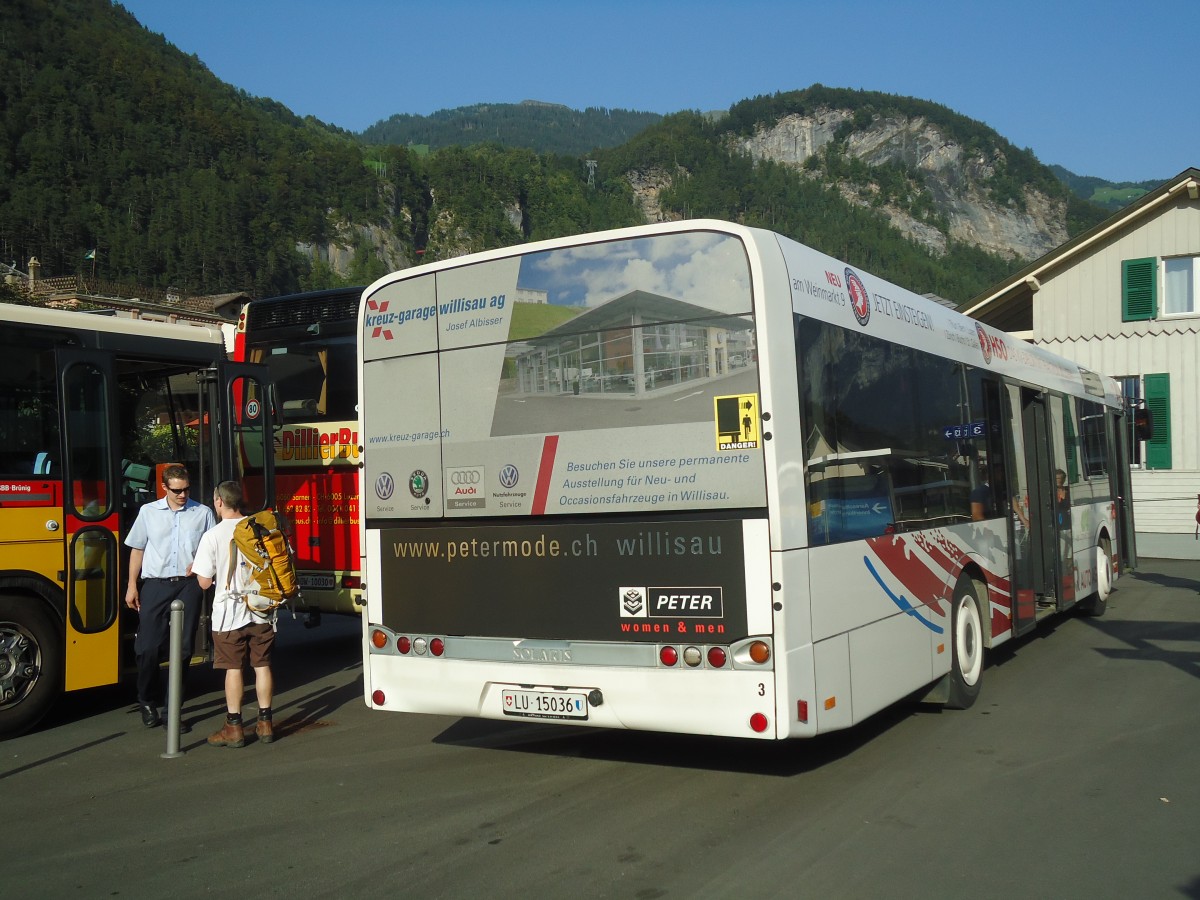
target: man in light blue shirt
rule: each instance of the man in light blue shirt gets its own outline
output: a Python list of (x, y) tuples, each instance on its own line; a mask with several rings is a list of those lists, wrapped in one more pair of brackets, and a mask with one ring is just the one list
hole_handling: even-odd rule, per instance
[(137, 665), (137, 697), (144, 725), (154, 727), (161, 723), (159, 708), (165, 697), (161, 664), (169, 654), (170, 605), (178, 597), (184, 604), (183, 658), (189, 660), (201, 612), (203, 592), (190, 569), (201, 536), (216, 523), (212, 510), (190, 498), (190, 477), (185, 466), (171, 465), (164, 469), (162, 477), (165, 496), (142, 507), (124, 543), (131, 548), (126, 605), (140, 613), (134, 648)]

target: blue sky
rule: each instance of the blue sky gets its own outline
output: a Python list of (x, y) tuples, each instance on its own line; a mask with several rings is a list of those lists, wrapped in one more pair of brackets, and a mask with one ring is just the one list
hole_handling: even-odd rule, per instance
[(1200, 69), (1195, 47), (1197, 0), (988, 2), (907, 3), (890, 0), (733, 0), (595, 0), (425, 0), (121, 0), (141, 24), (202, 61), (221, 80), (348, 130), (359, 131), (398, 112), (420, 114), (482, 102), (510, 103), (532, 98), (581, 109), (590, 106), (655, 111), (720, 110), (749, 97), (821, 84), (929, 99), (988, 125), (1044, 162), (1113, 181), (1167, 179), (1200, 162), (1200, 118), (1188, 102)]

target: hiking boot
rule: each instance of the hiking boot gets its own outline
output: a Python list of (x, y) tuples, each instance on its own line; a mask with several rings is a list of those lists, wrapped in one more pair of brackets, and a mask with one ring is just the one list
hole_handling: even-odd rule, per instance
[(273, 742), (274, 738), (273, 729), (273, 724), (271, 720), (258, 719), (256, 723), (255, 730), (258, 740), (264, 743), (268, 743)]
[(207, 737), (207, 743), (212, 746), (240, 748), (244, 746), (244, 726), (225, 723), (222, 729)]

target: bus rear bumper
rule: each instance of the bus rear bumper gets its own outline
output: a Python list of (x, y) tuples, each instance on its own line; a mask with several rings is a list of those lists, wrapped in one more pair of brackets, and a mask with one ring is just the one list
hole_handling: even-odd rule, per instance
[(583, 666), (515, 665), (505, 671), (506, 679), (497, 680), (497, 665), (468, 661), (369, 654), (365, 701), (374, 709), (526, 722), (763, 739), (776, 739), (774, 671), (650, 669), (600, 670)]

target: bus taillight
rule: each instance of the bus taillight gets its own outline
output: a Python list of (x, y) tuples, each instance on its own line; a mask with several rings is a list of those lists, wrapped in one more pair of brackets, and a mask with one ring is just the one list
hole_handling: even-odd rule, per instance
[(765, 664), (770, 660), (771, 656), (770, 645), (762, 641), (754, 641), (749, 648), (749, 655), (751, 660), (758, 664)]
[(399, 652), (406, 655), (411, 651), (411, 641), (409, 637), (405, 636), (400, 636), (397, 640), (396, 645)]
[(761, 733), (765, 732), (768, 726), (768, 720), (765, 714), (759, 713), (755, 713), (750, 718), (749, 724), (752, 730), (757, 733)]
[(683, 654), (683, 659), (686, 665), (693, 668), (699, 666), (703, 659), (702, 653), (698, 647), (691, 646), (684, 649)]
[(341, 580), (341, 587), (344, 589), (352, 589), (356, 590), (361, 588), (361, 576), (344, 575)]
[(386, 645), (388, 641), (388, 637), (386, 633), (378, 629), (372, 630), (371, 639), (372, 645), (377, 649), (383, 649)]
[(374, 690), (371, 696), (372, 702), (375, 706), (382, 706), (385, 704), (386, 700), (384, 693), (380, 690)]
[(678, 652), (674, 646), (662, 646), (659, 651), (659, 658), (661, 663), (665, 666), (672, 667), (677, 664), (679, 656)]
[(440, 638), (433, 638), (429, 644), (431, 654), (436, 657), (441, 657), (444, 652), (444, 641)]
[(727, 662), (727, 654), (724, 648), (717, 646), (713, 646), (708, 649), (707, 658), (709, 666), (713, 668), (723, 668)]

